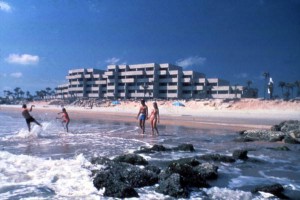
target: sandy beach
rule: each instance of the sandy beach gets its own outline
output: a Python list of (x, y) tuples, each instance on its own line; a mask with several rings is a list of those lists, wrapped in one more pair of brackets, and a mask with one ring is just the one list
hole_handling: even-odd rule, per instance
[[(300, 120), (300, 101), (267, 100), (253, 99), (243, 99), (239, 100), (209, 100), (187, 101), (178, 101), (185, 106), (173, 106), (174, 101), (157, 101), (159, 107), (161, 119), (160, 124), (165, 125), (178, 125), (194, 127), (200, 127), (204, 129), (211, 129), (209, 128), (219, 129), (242, 130), (250, 128), (262, 129), (266, 129), (273, 125), (285, 120)], [(55, 114), (55, 113), (60, 112), (62, 106), (66, 108), (72, 120), (82, 119), (97, 120), (108, 120), (132, 122), (137, 121), (136, 117), (139, 107), (139, 101), (120, 101), (120, 104), (116, 105), (109, 104), (90, 107), (86, 107), (70, 105), (51, 105), (51, 101), (38, 101), (29, 103), (27, 105), (35, 105), (35, 113), (43, 112)], [(1, 105), (1, 111), (11, 111), (16, 112), (21, 109), (21, 105)], [(152, 101), (146, 101), (150, 112), (152, 109)]]

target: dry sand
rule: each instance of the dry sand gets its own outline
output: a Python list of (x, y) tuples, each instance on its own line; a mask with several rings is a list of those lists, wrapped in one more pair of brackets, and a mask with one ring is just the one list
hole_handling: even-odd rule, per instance
[[(188, 101), (179, 101), (186, 106), (175, 106), (171, 104), (175, 101), (158, 101), (161, 119), (161, 124), (168, 125), (177, 125), (197, 127), (207, 129), (221, 129), (240, 130), (257, 128), (260, 129), (266, 129), (273, 125), (285, 120), (300, 120), (300, 101), (265, 100), (255, 99), (243, 99), (239, 100), (210, 100)], [(64, 105), (72, 119), (95, 119), (120, 121), (137, 122), (136, 116), (140, 105), (138, 101), (134, 102), (130, 101), (121, 101), (121, 105), (109, 106), (104, 106), (89, 108), (68, 105)], [(61, 106), (49, 105), (49, 102), (43, 102), (42, 101), (29, 103), (28, 106), (35, 105), (35, 112), (45, 112), (54, 114), (61, 110)], [(1, 110), (6, 111), (17, 111), (21, 110), (21, 105), (1, 105)], [(148, 101), (149, 113), (152, 109), (152, 101)]]

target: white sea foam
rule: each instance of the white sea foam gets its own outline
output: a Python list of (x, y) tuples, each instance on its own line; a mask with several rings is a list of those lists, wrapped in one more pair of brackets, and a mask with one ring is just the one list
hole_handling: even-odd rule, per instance
[[(58, 160), (48, 160), (31, 156), (23, 155), (16, 155), (3, 151), (0, 154), (0, 184), (2, 189), (7, 187), (16, 188), (26, 188), (25, 190), (17, 189), (14, 194), (6, 193), (8, 199), (12, 195), (17, 195), (16, 192), (22, 194), (30, 193), (29, 190), (40, 188), (44, 188), (46, 190), (52, 190), (56, 197), (82, 197), (84, 200), (86, 196), (90, 199), (98, 199), (101, 194), (93, 185), (91, 178), (91, 172), (87, 169), (92, 165), (81, 155), (79, 155), (73, 159), (66, 160), (62, 159)], [(3, 194), (0, 195), (4, 198)]]
[(262, 196), (258, 197), (252, 196), (254, 195), (250, 192), (247, 192), (239, 190), (234, 190), (226, 188), (225, 188), (211, 187), (213, 188), (205, 189), (204, 190), (208, 195), (210, 199), (225, 200), (260, 200), (264, 199)]

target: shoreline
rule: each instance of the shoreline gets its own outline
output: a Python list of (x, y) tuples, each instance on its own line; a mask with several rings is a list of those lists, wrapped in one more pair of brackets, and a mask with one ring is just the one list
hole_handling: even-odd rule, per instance
[[(202, 106), (193, 101), (186, 103), (186, 107), (180, 107), (172, 106), (171, 102), (169, 101), (160, 102), (159, 106), (161, 122), (159, 125), (168, 125), (181, 126), (205, 129), (214, 129), (238, 131), (249, 129), (268, 129), (272, 126), (286, 120), (300, 120), (300, 102), (292, 102), (292, 106), (291, 109), (286, 109), (288, 102), (284, 102), (284, 108), (272, 105), (273, 107), (260, 108), (262, 105), (258, 108), (252, 105), (252, 109), (249, 108), (248, 104), (253, 104), (253, 100), (248, 101), (246, 106), (245, 101), (241, 101), (244, 107), (237, 109), (233, 107), (242, 106), (233, 104), (228, 107), (228, 103), (218, 103), (221, 102), (216, 100), (214, 101), (200, 102), (205, 106)], [(104, 107), (95, 107), (91, 108), (67, 105), (64, 106), (67, 110), (70, 116), (71, 120), (94, 120), (117, 121), (137, 123), (138, 124), (136, 117), (138, 110), (139, 102), (123, 102), (119, 105)], [(33, 102), (28, 104), (28, 106), (35, 105), (33, 112), (46, 112), (51, 115), (55, 116), (57, 112), (61, 112), (61, 106), (57, 105), (49, 105), (45, 102)], [(21, 105), (1, 105), (0, 111), (17, 112), (21, 111)], [(148, 102), (149, 112), (151, 112), (152, 107), (152, 103)], [(150, 126), (150, 125), (147, 119), (146, 126)], [(282, 103), (274, 102), (278, 104)]]

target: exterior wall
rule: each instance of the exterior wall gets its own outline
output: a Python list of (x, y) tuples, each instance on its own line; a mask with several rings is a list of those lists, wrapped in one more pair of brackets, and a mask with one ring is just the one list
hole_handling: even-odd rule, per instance
[(79, 69), (69, 70), (68, 76), (65, 77), (68, 81), (68, 84), (61, 85), (56, 88), (56, 93), (58, 98), (71, 97), (107, 98), (115, 99), (144, 98), (179, 99), (202, 98), (242, 98), (244, 88), (241, 86), (230, 86), (229, 81), (224, 80), (217, 78), (211, 78), (207, 79), (203, 73), (192, 71), (184, 71), (181, 67), (169, 64), (163, 64), (149, 63), (147, 64), (123, 65), (108, 65), (106, 71), (95, 69)]

